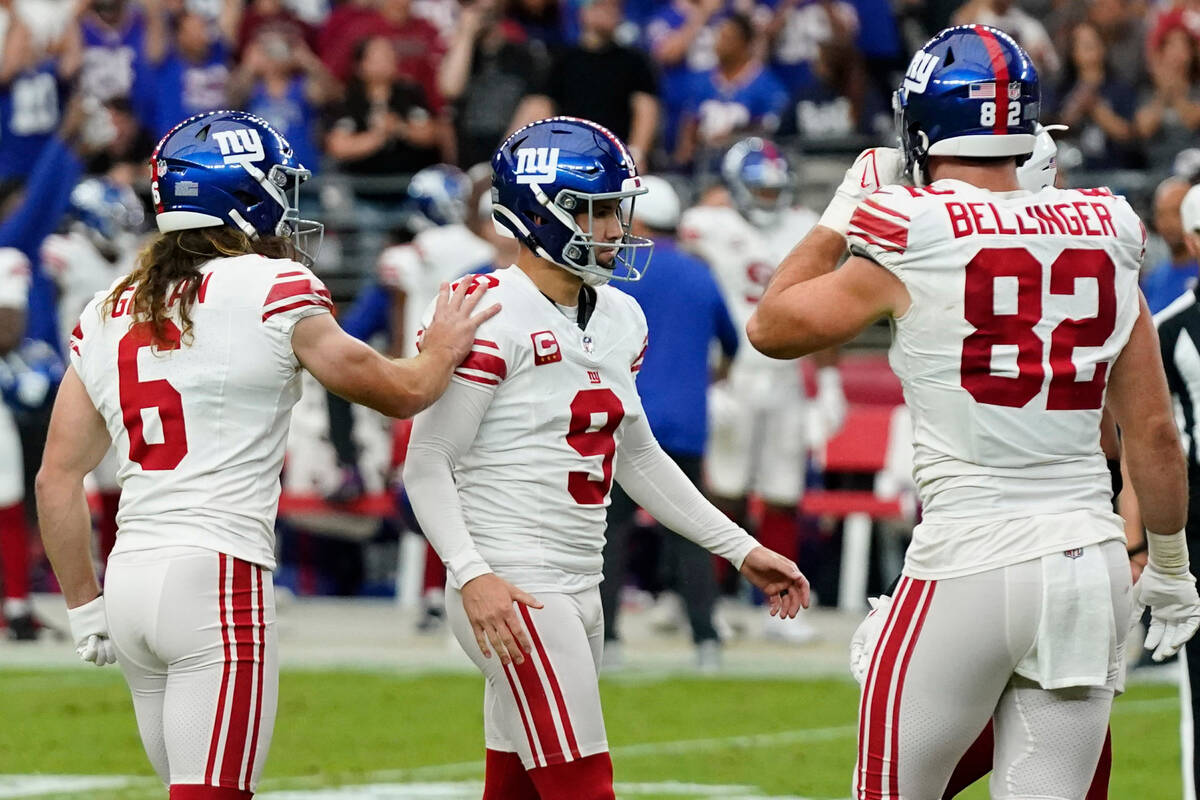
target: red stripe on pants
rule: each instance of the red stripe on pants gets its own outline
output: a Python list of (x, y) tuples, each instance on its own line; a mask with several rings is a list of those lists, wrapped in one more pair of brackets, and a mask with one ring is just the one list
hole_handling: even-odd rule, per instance
[(257, 685), (256, 699), (253, 717), (253, 727), (251, 735), (247, 770), (244, 788), (249, 791), (253, 774), (261, 719), (264, 681), (263, 679), (266, 654), (265, 628), (265, 612), (263, 582), (263, 571), (261, 567), (254, 566), (258, 583), (257, 588), (257, 600), (258, 620), (256, 625), (258, 646)]
[(536, 765), (538, 762), (537, 749), (533, 733), (522, 702), (520, 693), (512, 675), (507, 668), (502, 666), (502, 670), (510, 686), (511, 691), (526, 734), (531, 753), (531, 757)]
[(218, 554), (219, 562), (219, 586), (218, 590), (219, 606), (219, 624), (224, 644), (224, 665), (217, 706), (210, 744), (209, 757), (205, 774), (209, 783), (215, 783), (215, 765), (221, 733), (224, 726), (224, 718), (225, 704), (232, 660), (230, 649), (229, 628), (226, 624), (227, 602), (226, 584), (228, 579), (227, 564), (229, 557), (223, 554)]
[(233, 558), (233, 581), (232, 614), (234, 630), (232, 635), (234, 659), (233, 671), (234, 685), (226, 742), (218, 785), (225, 787), (241, 788), (242, 763), (245, 755), (255, 677), (253, 630), (253, 590), (251, 576), (252, 566), (247, 562)]
[(567, 709), (562, 691), (547, 652), (533, 623), (532, 616), (529, 609), (521, 603), (517, 605), (523, 617), (535, 649), (540, 657), (556, 703), (570, 752), (574, 759), (580, 759), (579, 750)]
[(513, 664), (515, 671), (528, 705), (533, 731), (541, 745), (546, 765), (561, 763), (568, 760), (562, 749), (547, 693), (531, 657), (527, 655), (521, 665)]
[(900, 708), (906, 673), (922, 629), (936, 586), (936, 582), (914, 581), (923, 589), (918, 615), (909, 641), (902, 658), (892, 710), (892, 725), (891, 768), (889, 772), (889, 782), (890, 796), (900, 798), (898, 777), (899, 751)]
[(903, 578), (882, 637), (876, 647), (867, 681), (864, 685), (860, 706), (858, 799), (878, 798), (880, 789), (873, 792), (871, 787), (881, 782), (883, 767), (883, 753), (886, 724), (887, 702), (893, 674), (903, 640), (908, 630), (909, 622), (920, 594), (911, 579)]

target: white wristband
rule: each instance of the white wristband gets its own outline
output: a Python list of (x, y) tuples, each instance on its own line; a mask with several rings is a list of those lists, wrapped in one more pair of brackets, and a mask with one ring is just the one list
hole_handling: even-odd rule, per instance
[(1185, 532), (1181, 530), (1173, 534), (1159, 534), (1146, 530), (1146, 539), (1148, 554), (1148, 562), (1161, 572), (1166, 574), (1177, 575), (1187, 573), (1189, 568), (1189, 556)]

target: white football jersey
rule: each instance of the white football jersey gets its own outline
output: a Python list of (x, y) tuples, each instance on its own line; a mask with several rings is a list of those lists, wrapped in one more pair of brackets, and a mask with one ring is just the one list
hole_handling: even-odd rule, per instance
[(28, 306), (28, 297), (30, 282), (30, 267), (28, 259), (19, 249), (3, 246), (0, 250), (0, 308), (8, 308), (24, 311)]
[(740, 344), (734, 368), (764, 370), (781, 379), (799, 382), (795, 363), (768, 358), (757, 351), (749, 342), (745, 329), (779, 263), (818, 221), (818, 217), (805, 208), (791, 208), (781, 214), (776, 224), (768, 229), (761, 229), (751, 224), (734, 208), (726, 206), (696, 206), (683, 213), (679, 227), (680, 245), (708, 263), (718, 282), (740, 336)]
[[(1125, 200), (1104, 190), (1059, 190), (991, 192), (957, 181), (943, 180), (923, 189), (887, 186), (862, 202), (851, 220), (848, 239), (851, 252), (871, 259), (895, 274), (909, 290), (912, 307), (894, 322), (894, 337), (889, 356), (913, 417), (914, 474), (927, 523), (981, 522), (1081, 511), (1111, 516), (1110, 479), (1098, 438), (1109, 370), (1127, 342), (1139, 309), (1138, 273), (1144, 253), (1145, 229)], [(974, 543), (969, 555), (946, 548), (937, 556), (916, 533), (910, 556), (930, 567), (954, 561), (993, 566), (1110, 538), (1113, 529), (1104, 525), (1102, 536), (1065, 525), (1058, 536), (1029, 541)]]
[(58, 307), (62, 344), (68, 343), (73, 326), (86, 305), (96, 294), (111, 286), (116, 279), (133, 271), (137, 253), (134, 247), (124, 249), (116, 262), (111, 262), (100, 253), (85, 234), (77, 232), (64, 234), (52, 234), (43, 241), (40, 254), (42, 263), (46, 271), (54, 280), (59, 290)]
[(471, 449), (456, 466), (454, 475), (466, 525), (481, 556), (498, 574), (530, 591), (573, 591), (600, 583), (607, 508), (614, 472), (614, 460), (626, 424), (644, 415), (635, 383), (647, 343), (646, 319), (634, 298), (608, 285), (597, 288), (595, 309), (584, 330), (555, 307), (515, 265), (475, 279), (490, 286), (483, 304), (502, 303), (502, 311), (479, 328), (474, 349), (454, 374), (453, 380), (493, 393)]
[(71, 338), (70, 359), (95, 405), (104, 418), (120, 462), (118, 478), (122, 488), (116, 551), (142, 550), (183, 544), (210, 548), (268, 568), (274, 568), (274, 526), (280, 490), (280, 474), (291, 411), (300, 394), (300, 366), (290, 345), (293, 326), (303, 317), (332, 311), (329, 293), (313, 272), (295, 262), (250, 255), (214, 260), (203, 266), (199, 293), (191, 311), (192, 336), (181, 339), (177, 319), (166, 331), (173, 347), (154, 346), (149, 323), (131, 324), (128, 289), (108, 312), (105, 308), (106, 291), (97, 295), (85, 309)]
[(466, 274), (493, 264), (496, 254), (495, 249), (464, 225), (456, 224), (427, 229), (418, 234), (411, 243), (386, 248), (380, 255), (377, 268), (379, 282), (385, 286), (402, 291), (405, 295), (403, 343), (402, 357), (416, 355), (416, 335), (421, 326), (421, 315), (437, 293), (442, 282), (453, 281)]

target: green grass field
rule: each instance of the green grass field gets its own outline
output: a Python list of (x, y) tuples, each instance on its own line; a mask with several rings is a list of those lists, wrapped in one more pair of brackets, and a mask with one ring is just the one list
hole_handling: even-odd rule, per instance
[[(660, 800), (707, 797), (843, 798), (848, 795), (848, 777), (853, 764), (856, 687), (850, 682), (642, 677), (606, 680), (603, 689), (609, 735), (621, 795)], [(470, 797), (471, 786), (445, 787), (482, 777), (481, 679), (469, 674), (420, 675), (355, 672), (286, 671), (282, 676), (279, 718), (260, 796), (301, 797), (299, 790), (367, 784), (403, 784), (370, 792), (348, 789), (338, 797), (445, 798)], [(141, 751), (128, 693), (117, 670), (81, 669), (0, 672), (0, 797), (29, 796), (6, 793), (4, 775), (133, 775), (148, 778), (122, 788), (37, 797), (139, 800), (163, 796)], [(1171, 687), (1135, 686), (1117, 704), (1113, 719), (1115, 762), (1111, 798), (1173, 799), (1180, 797), (1176, 697)], [(986, 788), (977, 785), (962, 798), (986, 798)], [(437, 784), (421, 795), (416, 784)]]

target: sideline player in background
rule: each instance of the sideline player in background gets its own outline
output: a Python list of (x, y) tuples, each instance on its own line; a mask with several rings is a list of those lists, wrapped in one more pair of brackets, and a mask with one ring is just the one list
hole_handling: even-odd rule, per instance
[(727, 559), (768, 596), (772, 612), (792, 618), (808, 600), (808, 583), (793, 562), (761, 546), (709, 503), (657, 443), (648, 425), (634, 382), (647, 345), (645, 318), (634, 299), (606, 284), (610, 279), (635, 280), (641, 275), (634, 258), (653, 244), (629, 233), (634, 198), (645, 191), (628, 150), (610, 131), (586, 120), (556, 116), (519, 129), (500, 146), (493, 158), (494, 217), (522, 242), (516, 265), (472, 280), (504, 303), (504, 312), (481, 327), (473, 350), (457, 371), (445, 395), (415, 420), (404, 477), (418, 520), (448, 569), (447, 616), (457, 640), (485, 676), (484, 721), (487, 754), (484, 800), (613, 800), (613, 782), (597, 678), (603, 638), (600, 584), (606, 512), (613, 479), (658, 521)]
[[(992, 717), (995, 725), (994, 795), (1072, 800), (1085, 795), (1101, 752), (1114, 693), (1123, 683), (1123, 651), (1132, 606), (1149, 604), (1154, 618), (1147, 644), (1159, 661), (1180, 648), (1200, 623), (1200, 606), (1183, 536), (1187, 482), (1152, 323), (1135, 284), (1144, 251), (1144, 228), (1126, 202), (1105, 190), (1020, 190), (1015, 163), (1033, 152), (1039, 81), (1028, 57), (1005, 33), (982, 25), (944, 30), (915, 55), (897, 98), (905, 167), (917, 188), (898, 186), (900, 153), (882, 148), (862, 153), (816, 228), (781, 265), (750, 325), (751, 342), (772, 356), (792, 357), (848, 340), (877, 319), (890, 316), (896, 329), (891, 358), (914, 418), (915, 476), (925, 513), (908, 550), (901, 582), (870, 665), (861, 700), (856, 798), (938, 798), (967, 746)], [(1123, 433), (1132, 484), (1146, 513), (1150, 561), (1132, 597), (1122, 520), (1111, 512), (1111, 489), (1099, 438), (1105, 399)], [(834, 272), (848, 241), (852, 257)]]
[[(47, 237), (40, 248), (42, 268), (53, 280), (58, 292), (57, 308), (62, 352), (68, 352), (72, 330), (82, 311), (97, 293), (111, 286), (117, 278), (129, 274), (134, 268), (144, 229), (144, 209), (131, 188), (107, 178), (90, 178), (80, 182), (71, 192), (63, 229)], [(100, 507), (97, 523), (98, 554), (101, 565), (105, 564), (115, 542), (120, 491), (116, 476), (118, 465), (116, 454), (111, 449), (91, 476), (97, 491)]]
[[(804, 490), (808, 451), (840, 430), (847, 409), (834, 353), (818, 354), (817, 403), (808, 403), (798, 363), (768, 359), (745, 342), (745, 326), (755, 310), (775, 266), (819, 218), (811, 210), (793, 205), (796, 176), (787, 159), (772, 141), (755, 137), (742, 140), (729, 149), (722, 162), (722, 176), (736, 206), (699, 205), (684, 212), (678, 229), (681, 245), (710, 264), (743, 340), (727, 377), (710, 388), (711, 428), (705, 462), (706, 484), (718, 507), (745, 525), (747, 497), (753, 492), (765, 502), (756, 537), (766, 546), (794, 560), (798, 550), (797, 506)], [(810, 626), (767, 616), (764, 631), (768, 637), (806, 643), (816, 634)]]
[[(152, 160), (159, 235), (143, 252), (133, 273), (97, 295), (84, 311), (70, 341), (71, 364), (57, 397), (37, 488), (42, 538), (66, 599), (73, 638), (82, 659), (101, 665), (118, 661), (131, 690), (144, 748), (174, 800), (244, 800), (251, 796), (269, 749), (277, 701), (278, 669), (273, 587), (275, 513), (286, 436), (303, 366), (332, 391), (388, 414), (410, 416), (433, 401), (446, 387), (452, 370), (469, 350), (476, 326), (499, 308), (469, 316), (479, 298), (442, 290), (421, 357), (390, 362), (341, 330), (331, 317), (329, 294), (310, 268), (322, 226), (300, 219), (295, 198), (309, 173), (293, 159), (291, 147), (265, 121), (243, 112), (212, 112), (186, 119), (162, 139)], [(122, 491), (118, 534), (101, 596), (90, 557), (90, 521), (82, 482), (109, 448), (111, 440), (119, 454)]]
[(30, 278), (29, 261), (17, 248), (0, 248), (0, 388), (5, 396), (0, 401), (0, 566), (2, 570), (3, 614), (10, 638), (18, 640), (36, 639), (37, 629), (29, 599), (29, 538), (24, 505), (25, 485), (21, 443), (10, 403), (20, 403), (22, 377), (8, 367), (7, 359), (20, 348), (25, 325)]

